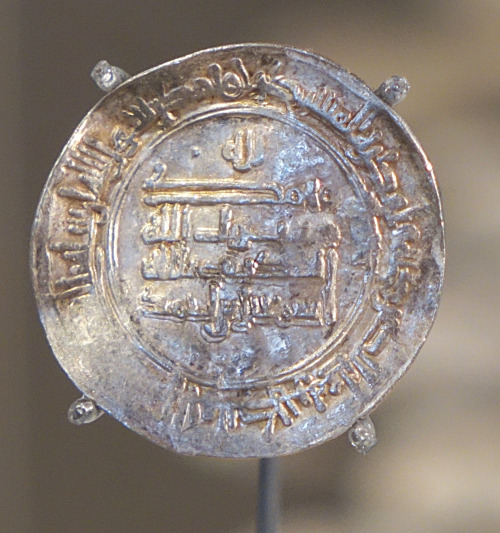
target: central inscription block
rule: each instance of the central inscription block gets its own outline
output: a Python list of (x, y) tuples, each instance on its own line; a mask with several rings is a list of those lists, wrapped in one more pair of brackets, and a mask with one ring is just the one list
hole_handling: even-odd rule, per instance
[[(111, 291), (127, 328), (134, 331), (141, 343), (160, 364), (179, 366), (191, 379), (237, 388), (241, 383), (273, 381), (307, 362), (303, 347), (306, 342), (307, 352), (316, 358), (346, 326), (362, 296), (370, 264), (370, 220), (342, 159), (314, 134), (293, 121), (269, 113), (228, 110), (195, 118), (167, 135), (157, 136), (126, 177), (128, 182), (111, 225), (115, 261), (110, 277)], [(355, 218), (346, 214), (345, 207), (351, 205)]]

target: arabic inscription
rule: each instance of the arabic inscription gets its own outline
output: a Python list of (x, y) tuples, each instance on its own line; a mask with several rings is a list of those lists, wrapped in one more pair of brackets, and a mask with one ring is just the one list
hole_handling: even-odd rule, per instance
[[(121, 276), (111, 285), (126, 295), (119, 307), (127, 308), (144, 345), (161, 360), (162, 354), (183, 351), (179, 361), (196, 375), (202, 366), (205, 379), (223, 379), (230, 385), (241, 379), (263, 379), (286, 372), (301, 362), (301, 354), (295, 352), (294, 345), (307, 339), (312, 353), (319, 351), (336, 334), (341, 333), (362, 297), (374, 247), (373, 239), (352, 238), (355, 225), (369, 227), (371, 221), (338, 158), (296, 125), (261, 116), (239, 116), (229, 111), (226, 116), (209, 116), (159, 139), (151, 150), (147, 161), (140, 162), (120, 211), (124, 227), (131, 227), (126, 216), (135, 212), (137, 232), (133, 238), (119, 239), (117, 256), (122, 258)], [(350, 201), (359, 204), (355, 219), (346, 215), (342, 206)], [(259, 357), (264, 345), (270, 354), (260, 369), (251, 362)], [(171, 346), (171, 338), (180, 327), (184, 331), (182, 345)], [(246, 353), (245, 357), (234, 363), (234, 353)]]

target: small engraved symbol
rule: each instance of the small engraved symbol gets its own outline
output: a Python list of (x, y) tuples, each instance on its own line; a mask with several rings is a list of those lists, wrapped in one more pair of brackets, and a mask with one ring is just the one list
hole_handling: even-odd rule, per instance
[(222, 150), (222, 156), (228, 161), (232, 162), (234, 169), (241, 172), (245, 172), (249, 170), (253, 167), (259, 166), (264, 161), (264, 152), (261, 138), (253, 129), (238, 129), (233, 138), (229, 139), (225, 144)]

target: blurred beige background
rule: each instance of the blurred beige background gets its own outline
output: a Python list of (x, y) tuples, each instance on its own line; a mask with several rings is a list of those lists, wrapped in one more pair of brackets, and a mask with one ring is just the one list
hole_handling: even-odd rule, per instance
[(1, 117), (0, 272), (1, 345), (0, 532), (249, 532), (253, 530), (257, 462), (182, 457), (155, 447), (107, 417), (88, 427), (76, 428), (66, 422), (66, 408), (78, 395), (53, 358), (37, 319), (27, 268), (29, 232), (35, 206), (49, 170), (79, 120), (101, 95), (87, 74), (102, 57), (133, 73), (198, 49), (226, 43), (256, 41), (277, 42), (310, 49), (345, 66), (374, 87), (392, 74), (407, 75), (413, 89), (398, 109), (420, 139), (435, 167), (443, 197), (447, 227), (447, 271), (441, 309), (431, 335), (415, 364), (374, 416), (380, 443), (367, 457), (358, 456), (345, 437), (283, 460), (283, 532), (500, 532), (500, 283), (499, 134), (500, 122), (500, 4), (499, 0), (339, 1), (208, 0), (204, 1), (17, 1), (0, 2)]

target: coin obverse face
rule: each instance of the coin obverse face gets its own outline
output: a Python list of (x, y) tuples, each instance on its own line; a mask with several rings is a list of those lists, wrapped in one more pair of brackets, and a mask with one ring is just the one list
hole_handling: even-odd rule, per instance
[(182, 453), (232, 457), (271, 456), (295, 452), (342, 434), (373, 408), (407, 369), (426, 337), (436, 313), (443, 275), (444, 247), (440, 202), (431, 166), (408, 127), (391, 108), (357, 78), (335, 64), (310, 53), (275, 45), (237, 45), (203, 51), (165, 64), (129, 79), (102, 99), (81, 122), (54, 167), (39, 203), (32, 238), (32, 270), (40, 315), (56, 357), (76, 386), (109, 414), (153, 442)]

